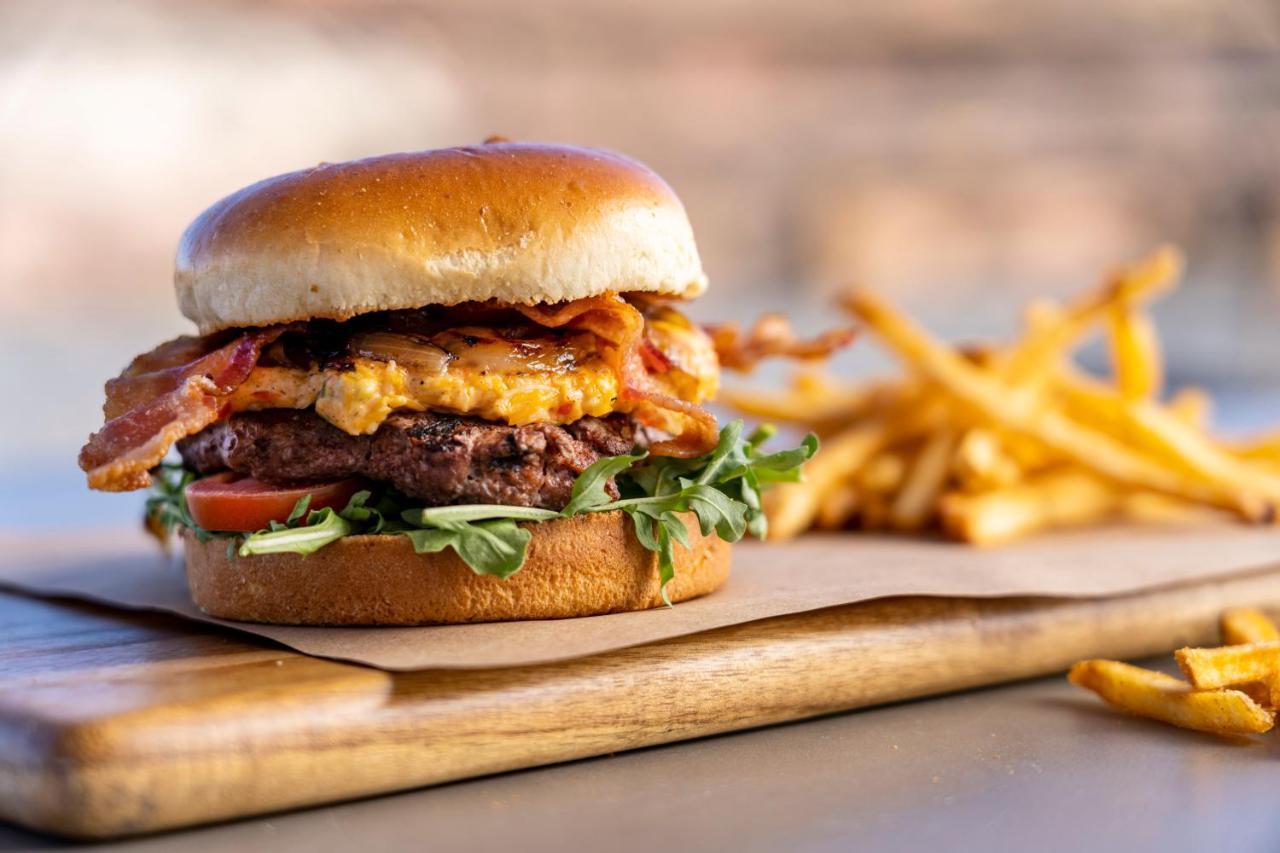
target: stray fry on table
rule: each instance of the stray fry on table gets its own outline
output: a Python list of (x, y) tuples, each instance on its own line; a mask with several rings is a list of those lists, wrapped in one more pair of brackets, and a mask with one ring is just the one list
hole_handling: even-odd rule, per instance
[(1220, 625), (1223, 643), (1232, 645), (1280, 641), (1280, 630), (1266, 615), (1256, 608), (1233, 608), (1222, 613)]
[(1259, 705), (1244, 692), (1236, 690), (1198, 690), (1173, 676), (1115, 661), (1090, 660), (1077, 663), (1071, 669), (1068, 677), (1072, 683), (1093, 691), (1110, 704), (1131, 713), (1190, 729), (1224, 735), (1258, 734), (1268, 731), (1274, 726), (1274, 713)]
[(1180, 668), (1193, 686), (1199, 689), (1213, 689), (1264, 680), (1273, 673), (1280, 672), (1280, 640), (1212, 648), (1182, 648), (1175, 653), (1175, 658)]
[(1223, 639), (1228, 645), (1215, 648), (1186, 648), (1175, 651), (1175, 659), (1188, 681), (1115, 661), (1093, 660), (1076, 663), (1067, 675), (1072, 683), (1093, 691), (1110, 704), (1129, 712), (1186, 728), (1226, 735), (1262, 733), (1271, 729), (1280, 700), (1280, 630), (1265, 614), (1254, 608), (1234, 608), (1223, 613), (1220, 622)]

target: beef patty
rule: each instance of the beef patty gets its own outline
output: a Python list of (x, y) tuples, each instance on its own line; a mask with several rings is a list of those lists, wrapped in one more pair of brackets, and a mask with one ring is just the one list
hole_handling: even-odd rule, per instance
[(279, 485), (360, 476), (394, 486), (399, 491), (430, 506), (460, 503), (484, 503), (561, 509), (568, 501), (575, 478), (598, 458), (628, 453), (644, 436), (628, 416), (615, 414), (603, 419), (587, 417), (568, 425), (536, 424), (516, 427), (470, 418), (430, 413), (394, 412), (372, 436), (352, 436), (336, 428), (311, 410), (274, 410), (237, 414), (177, 443), (186, 466), (204, 474), (229, 469)]

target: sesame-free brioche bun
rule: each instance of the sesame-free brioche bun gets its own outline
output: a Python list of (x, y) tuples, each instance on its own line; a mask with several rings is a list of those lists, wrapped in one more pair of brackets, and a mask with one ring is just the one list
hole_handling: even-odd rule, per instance
[(200, 215), (183, 233), (176, 256), (175, 286), (181, 311), (206, 334), (230, 327), (260, 326), (314, 318), (346, 319), (362, 313), (493, 299), (512, 304), (556, 303), (615, 291), (694, 297), (705, 291), (706, 283), (689, 221), (677, 196), (657, 174), (633, 160), (606, 151), (558, 145), (497, 142), (473, 146), (389, 155), (311, 168), (266, 179), (221, 200)]
[[(189, 530), (184, 537), (186, 570), (191, 596), (198, 607), (213, 616), (239, 621), (297, 625), (413, 625), (575, 617), (652, 608), (662, 603), (656, 553), (646, 550), (635, 537), (631, 520), (621, 512), (582, 515), (527, 525), (533, 535), (523, 568), (506, 579), (475, 574), (452, 550), (418, 555), (407, 538), (399, 535), (352, 536), (340, 539), (310, 555), (278, 554), (239, 557), (228, 553), (226, 542), (215, 538), (201, 544)], [(684, 515), (693, 547), (675, 549), (676, 573), (667, 590), (673, 603), (711, 593), (725, 582), (730, 567), (730, 545), (714, 535), (701, 536), (695, 516)]]

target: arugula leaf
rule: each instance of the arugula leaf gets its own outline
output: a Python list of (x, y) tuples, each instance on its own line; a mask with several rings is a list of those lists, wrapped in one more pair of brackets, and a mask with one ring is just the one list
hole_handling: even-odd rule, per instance
[(666, 527), (672, 539), (687, 549), (693, 546), (685, 521), (673, 512), (663, 512), (659, 517), (659, 523)]
[(281, 553), (311, 554), (334, 541), (355, 532), (354, 526), (329, 507), (308, 514), (305, 525), (255, 533), (247, 536), (237, 552), (241, 556)]
[(672, 540), (671, 525), (660, 517), (657, 524), (658, 553), (660, 588), (660, 594), (665, 603), (669, 608), (672, 604), (667, 587), (675, 574), (674, 551)]
[(518, 525), (511, 519), (500, 519), (470, 525), (467, 533), (461, 536), (455, 548), (461, 558), (478, 574), (492, 574), (504, 579), (522, 568), (527, 552), (527, 547), (532, 535), (529, 530)]
[(645, 549), (656, 552), (660, 549), (656, 531), (657, 519), (642, 512), (628, 513), (633, 523), (637, 539)]
[(722, 428), (716, 448), (712, 451), (696, 481), (699, 484), (719, 482), (722, 474), (740, 460), (745, 462), (751, 446), (741, 441), (744, 424), (742, 420), (734, 420)]
[(707, 485), (699, 485), (689, 488), (689, 507), (698, 517), (701, 530), (704, 536), (708, 535), (714, 530), (720, 538), (731, 543), (741, 539), (745, 531), (747, 505), (722, 491)]
[(152, 490), (145, 502), (144, 517), (150, 530), (165, 544), (176, 528), (182, 527), (191, 530), (200, 542), (206, 542), (215, 535), (195, 523), (190, 514), (185, 497), (185, 488), (196, 479), (196, 475), (177, 464), (162, 463), (154, 471)]
[(775, 424), (769, 423), (763, 423), (758, 425), (746, 439), (747, 442), (753, 449), (758, 447), (776, 435), (778, 430)]
[(450, 546), (476, 574), (492, 575), (505, 579), (523, 566), (532, 533), (516, 524), (516, 519), (538, 521), (559, 517), (556, 511), (537, 508), (494, 505), (458, 505), (454, 506), (405, 510), (401, 515), (405, 521), (420, 528), (400, 531), (412, 541), (417, 553), (436, 552)]
[(620, 474), (629, 469), (636, 463), (647, 457), (647, 452), (643, 451), (632, 455), (623, 455), (599, 459), (582, 472), (575, 481), (571, 493), (570, 499), (560, 514), (569, 517), (610, 502), (612, 498), (607, 491), (608, 483)]
[(419, 527), (441, 527), (478, 521), (503, 518), (537, 521), (547, 520), (561, 516), (557, 511), (538, 508), (500, 505), (455, 505), (451, 506), (405, 510), (400, 516), (407, 522)]
[(524, 562), (531, 533), (510, 519), (497, 519), (478, 523), (446, 523), (439, 527), (404, 531), (418, 553), (432, 553), (451, 547), (466, 564), (478, 575), (492, 575), (505, 579), (520, 569)]
[(353, 494), (346, 507), (339, 514), (345, 519), (361, 527), (361, 532), (367, 534), (390, 533), (402, 532), (407, 526), (399, 518), (403, 511), (398, 501), (389, 494), (382, 494), (372, 506), (368, 504), (372, 494), (366, 489)]
[(285, 521), (285, 527), (292, 527), (302, 520), (307, 513), (313, 496), (309, 493), (298, 500)]
[(743, 422), (737, 420), (724, 426), (714, 451), (693, 461), (655, 456), (618, 474), (620, 492), (628, 497), (592, 506), (590, 511), (622, 511), (632, 516), (639, 542), (659, 555), (659, 570), (663, 585), (663, 598), (667, 599), (666, 584), (674, 574), (673, 541), (685, 544), (689, 536), (677, 513), (691, 511), (697, 516), (703, 536), (714, 532), (727, 542), (736, 542), (748, 533), (763, 539), (767, 533), (767, 520), (762, 508), (760, 492), (768, 483), (799, 478), (799, 467), (818, 451), (818, 437), (809, 434), (798, 448), (764, 455), (759, 448), (776, 430), (764, 425), (743, 439)]

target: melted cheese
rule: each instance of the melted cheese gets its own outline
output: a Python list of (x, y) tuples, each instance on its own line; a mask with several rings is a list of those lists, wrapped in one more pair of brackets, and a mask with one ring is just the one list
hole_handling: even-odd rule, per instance
[(569, 423), (587, 415), (603, 416), (613, 412), (618, 389), (616, 375), (598, 358), (569, 371), (502, 373), (454, 365), (437, 374), (418, 375), (394, 363), (357, 359), (352, 370), (312, 373), (294, 368), (258, 367), (230, 400), (232, 411), (314, 407), (318, 414), (350, 435), (373, 434), (390, 413), (397, 410), (442, 410), (518, 425), (540, 422)]
[[(604, 416), (616, 411), (632, 411), (632, 404), (618, 403), (619, 379), (599, 353), (576, 345), (570, 361), (529, 357), (504, 364), (490, 345), (454, 347), (453, 356), (441, 369), (409, 368), (389, 359), (355, 358), (350, 369), (314, 371), (287, 367), (258, 366), (229, 400), (231, 412), (280, 408), (313, 408), (321, 417), (351, 435), (372, 434), (396, 410), (452, 412), (515, 425), (538, 423), (570, 423), (586, 416)], [(677, 312), (668, 309), (650, 320), (650, 339), (670, 364), (670, 369), (651, 376), (666, 393), (695, 404), (711, 398), (717, 391), (719, 364), (710, 338)]]
[(719, 362), (713, 342), (707, 334), (672, 309), (666, 309), (649, 320), (647, 326), (649, 339), (670, 363), (673, 369), (653, 377), (663, 389), (677, 398), (697, 404), (713, 398), (718, 391), (719, 377)]

